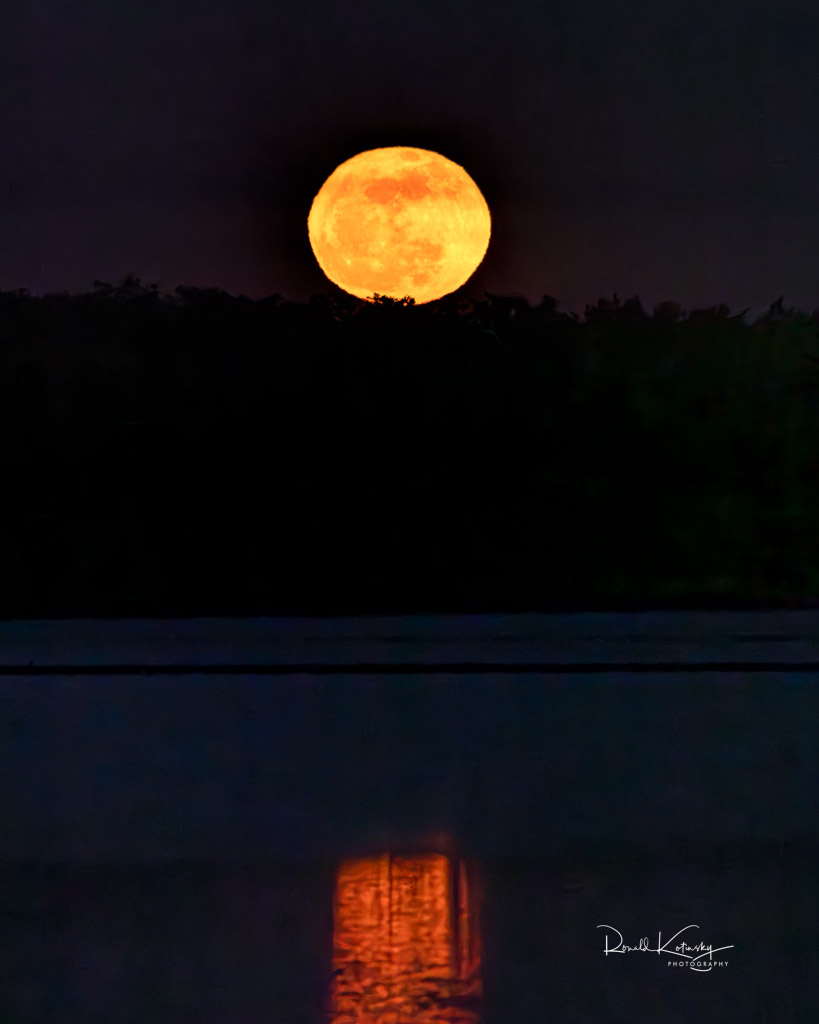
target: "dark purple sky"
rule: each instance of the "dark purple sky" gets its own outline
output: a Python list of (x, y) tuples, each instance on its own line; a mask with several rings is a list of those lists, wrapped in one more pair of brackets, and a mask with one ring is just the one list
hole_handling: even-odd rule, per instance
[(382, 1), (274, 3), (270, 0), (141, 0), (128, 4), (99, 0), (27, 0), (4, 10), (0, 35), (0, 289), (81, 290), (97, 278), (118, 281), (130, 271), (170, 292), (178, 284), (219, 287), (256, 297), (278, 292), (296, 300), (331, 289), (310, 252), (305, 223), (312, 197), (335, 166), (361, 149), (401, 143), (435, 149), (466, 167), (481, 188), (493, 212), (493, 235), (486, 259), (465, 290), (557, 296), (564, 308), (579, 309), (603, 295), (639, 293), (646, 304), (673, 297), (687, 307), (725, 301), (734, 308), (761, 308), (784, 292), (787, 306), (819, 307), (819, 7), (814, 0), (644, 0), (504, 0), (415, 0), (403, 10)]

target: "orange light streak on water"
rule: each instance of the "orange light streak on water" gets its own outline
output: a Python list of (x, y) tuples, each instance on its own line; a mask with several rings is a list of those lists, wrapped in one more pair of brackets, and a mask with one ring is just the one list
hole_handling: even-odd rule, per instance
[(437, 854), (407, 857), (386, 854), (376, 858), (352, 860), (341, 865), (337, 876), (334, 913), (333, 981), (330, 1024), (478, 1024), (482, 990), (476, 895), (465, 864)]

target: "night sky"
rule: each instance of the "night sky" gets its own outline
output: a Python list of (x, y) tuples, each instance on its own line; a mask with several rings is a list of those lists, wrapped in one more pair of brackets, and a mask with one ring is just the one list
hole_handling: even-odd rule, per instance
[(640, 294), (646, 307), (669, 297), (691, 308), (725, 301), (734, 309), (762, 309), (784, 292), (787, 305), (813, 310), (819, 303), (819, 8), (812, 0), (696, 0), (659, 4), (654, 0), (504, 0), (416, 0), (404, 6), (361, 0), (352, 4), (319, 0), (282, 4), (261, 0), (147, 0), (125, 5), (103, 0), (29, 0), (4, 10), (0, 47), (0, 290), (26, 287), (36, 294), (89, 289), (95, 278), (117, 282), (130, 272), (170, 293), (178, 284), (221, 288), (256, 298), (275, 293), (297, 300), (335, 291), (314, 262), (305, 222), (313, 195), (337, 164), (363, 149), (388, 145), (431, 147), (464, 166), (482, 189), (493, 215), (493, 235), (485, 261), (463, 291), (554, 297), (575, 311), (603, 296)]

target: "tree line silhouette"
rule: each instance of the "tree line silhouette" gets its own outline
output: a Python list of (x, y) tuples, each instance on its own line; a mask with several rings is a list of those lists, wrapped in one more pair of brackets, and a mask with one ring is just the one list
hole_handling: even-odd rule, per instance
[(814, 463), (819, 444), (819, 315), (784, 308), (783, 296), (752, 324), (723, 305), (687, 312), (670, 300), (646, 313), (638, 298), (600, 300), (580, 314), (559, 312), (557, 302), (488, 294), (476, 301), (453, 296), (418, 307), (410, 298), (318, 296), (297, 304), (278, 294), (256, 301), (215, 288), (178, 287), (171, 296), (129, 274), (118, 286), (97, 280), (89, 293), (33, 296), (23, 290), (0, 293), (0, 415), (3, 424), (0, 609), (2, 617), (528, 610), (560, 608), (804, 602), (819, 595), (819, 484)]

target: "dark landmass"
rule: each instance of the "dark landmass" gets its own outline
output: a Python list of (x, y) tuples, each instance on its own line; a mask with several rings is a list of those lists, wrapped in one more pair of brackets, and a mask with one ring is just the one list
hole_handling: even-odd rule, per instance
[(402, 300), (316, 297), (302, 305), (276, 295), (256, 302), (214, 289), (181, 288), (169, 297), (129, 276), (118, 288), (98, 281), (89, 294), (34, 297), (24, 291), (0, 293), (0, 409), (3, 431), (0, 525), (0, 618), (456, 612), (638, 608), (819, 606), (819, 315), (786, 310), (781, 299), (752, 325), (723, 306), (686, 313), (670, 301), (647, 314), (638, 299), (601, 301), (579, 314), (559, 312), (549, 295), (536, 307), (519, 298), (487, 295), (479, 303), (451, 298), (419, 307)]

